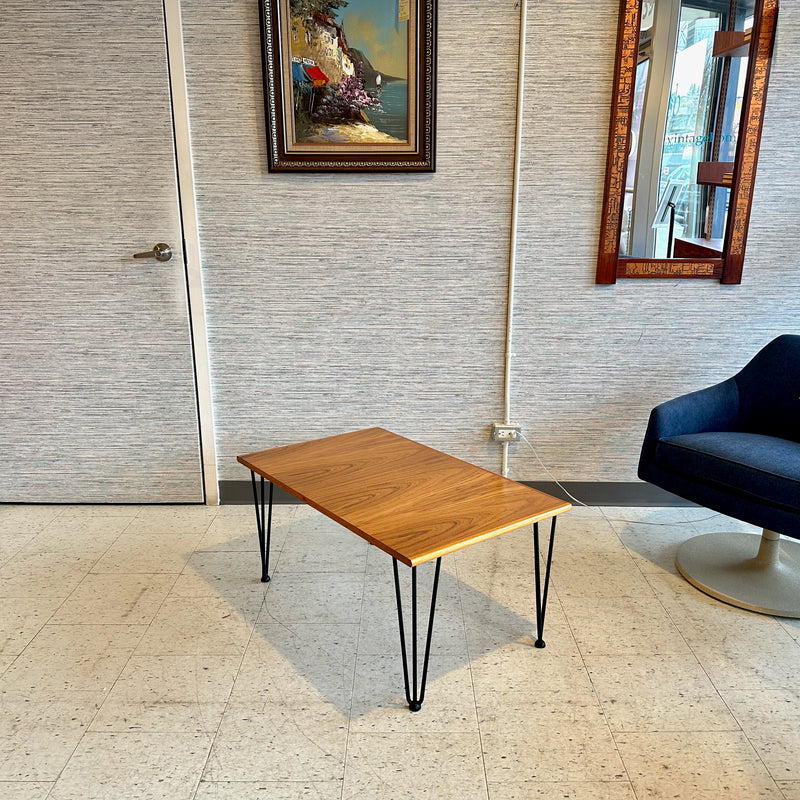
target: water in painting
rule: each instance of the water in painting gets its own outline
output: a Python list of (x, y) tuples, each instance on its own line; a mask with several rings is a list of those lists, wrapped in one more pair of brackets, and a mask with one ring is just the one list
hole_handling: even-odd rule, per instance
[(409, 55), (408, 32), (408, 1), (400, 0), (287, 0), (293, 92), (295, 140), (299, 143), (350, 142), (377, 144), (396, 144), (408, 141), (408, 73)]

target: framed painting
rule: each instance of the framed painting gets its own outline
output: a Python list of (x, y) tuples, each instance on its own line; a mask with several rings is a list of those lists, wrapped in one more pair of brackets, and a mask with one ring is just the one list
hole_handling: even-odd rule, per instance
[(407, 171), (430, 172), (435, 171), (436, 0), (260, 0), (268, 163), (269, 171)]

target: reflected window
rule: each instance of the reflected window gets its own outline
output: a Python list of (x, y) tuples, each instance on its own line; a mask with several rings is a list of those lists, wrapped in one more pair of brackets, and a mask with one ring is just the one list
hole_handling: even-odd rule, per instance
[(698, 183), (698, 163), (734, 160), (746, 71), (747, 58), (725, 59), (713, 57), (715, 34), (733, 23), (741, 30), (746, 22), (744, 1), (732, 18), (730, 0), (658, 0), (642, 19), (632, 119), (632, 132), (621, 227), (620, 252), (633, 257), (672, 258), (675, 238), (723, 238), (730, 190)]
[(652, 223), (655, 229), (654, 258), (672, 257), (672, 243), (676, 236), (694, 237), (702, 235), (705, 205), (707, 198), (706, 187), (696, 185), (697, 163), (711, 159), (716, 112), (717, 66), (719, 62), (712, 57), (714, 33), (721, 29), (722, 14), (681, 4), (674, 61), (659, 173), (658, 193), (659, 201), (656, 217)]

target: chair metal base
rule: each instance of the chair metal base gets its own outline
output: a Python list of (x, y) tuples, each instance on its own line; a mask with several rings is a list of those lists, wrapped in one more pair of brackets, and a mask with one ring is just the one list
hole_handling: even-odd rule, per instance
[(783, 617), (800, 618), (800, 542), (786, 539), (771, 531), (765, 529), (762, 535), (729, 532), (702, 535), (686, 541), (679, 547), (676, 557), (676, 565), (680, 573), (691, 583), (705, 593), (734, 606), (761, 613)]

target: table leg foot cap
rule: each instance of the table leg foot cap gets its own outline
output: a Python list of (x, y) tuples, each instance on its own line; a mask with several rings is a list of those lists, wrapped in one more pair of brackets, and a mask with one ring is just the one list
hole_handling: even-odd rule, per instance
[(410, 703), (409, 704), (409, 708), (412, 712), (416, 712), (420, 710), (422, 706), (421, 702), (415, 701)]
[(546, 643), (543, 640), (540, 639), (536, 640), (534, 646), (539, 649), (542, 649), (546, 647)]
[(266, 583), (270, 582), (271, 578), (267, 575), (268, 576), (262, 576), (261, 581), (262, 583)]

